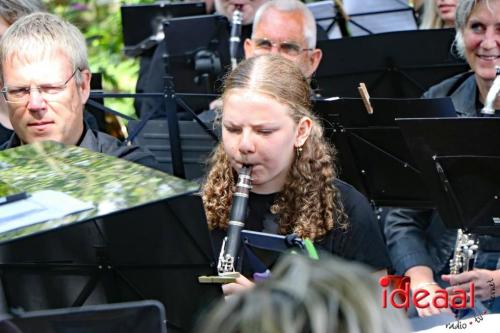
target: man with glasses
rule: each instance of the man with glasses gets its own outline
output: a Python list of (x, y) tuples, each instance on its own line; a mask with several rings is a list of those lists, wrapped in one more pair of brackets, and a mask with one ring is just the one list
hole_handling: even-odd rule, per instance
[(246, 58), (268, 53), (276, 53), (296, 63), (300, 68), (305, 76), (310, 79), (320, 63), (322, 56), (322, 51), (316, 48), (317, 32), (317, 26), (313, 15), (307, 7), (301, 2), (297, 0), (273, 0), (265, 3), (257, 10), (254, 21), (252, 34), (252, 38), (245, 40), (244, 47)]
[[(297, 0), (272, 0), (266, 2), (258, 8), (255, 14), (251, 38), (244, 41), (244, 52), (245, 58), (249, 58), (260, 55), (270, 53), (275, 53), (287, 58), (297, 64), (307, 79), (311, 80), (312, 76), (316, 70), (322, 58), (322, 51), (316, 47), (317, 38), (326, 39), (326, 34), (323, 30), (319, 30), (312, 13), (303, 3)], [(216, 116), (213, 110), (223, 107), (220, 98), (210, 103), (210, 110), (199, 115), (199, 118), (206, 122), (212, 122)]]
[(84, 120), (83, 114), (84, 106), (89, 97), (91, 75), (87, 59), (87, 51), (84, 37), (76, 27), (54, 15), (46, 13), (34, 13), (18, 20), (7, 30), (0, 41), (0, 79), (1, 91), (9, 110), (9, 117), (15, 132), (9, 140), (0, 147), (1, 150), (39, 141), (51, 140), (70, 145), (77, 145), (95, 151), (122, 158), (148, 166), (157, 168), (157, 162), (151, 154), (135, 146), (127, 146), (115, 138), (103, 133), (92, 130)]

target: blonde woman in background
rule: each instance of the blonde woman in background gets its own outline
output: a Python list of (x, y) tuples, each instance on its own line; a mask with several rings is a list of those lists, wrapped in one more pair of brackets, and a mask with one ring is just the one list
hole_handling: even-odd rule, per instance
[(425, 0), (423, 12), (421, 20), (420, 29), (432, 29), (449, 28), (453, 28), (455, 23), (455, 15), (457, 0)]

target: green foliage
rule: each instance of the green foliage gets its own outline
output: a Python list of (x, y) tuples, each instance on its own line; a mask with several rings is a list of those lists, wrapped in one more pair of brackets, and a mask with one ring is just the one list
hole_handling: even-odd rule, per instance
[[(102, 72), (104, 90), (108, 92), (134, 92), (139, 66), (138, 60), (126, 57), (123, 53), (123, 47), (122, 28), (119, 1), (115, 0), (45, 0), (48, 11), (57, 14), (76, 25), (83, 33), (88, 42), (89, 60), (92, 72)], [(106, 105), (120, 112), (134, 116), (133, 99), (107, 99)], [(152, 0), (127, 0), (125, 4), (150, 3), (155, 2)]]

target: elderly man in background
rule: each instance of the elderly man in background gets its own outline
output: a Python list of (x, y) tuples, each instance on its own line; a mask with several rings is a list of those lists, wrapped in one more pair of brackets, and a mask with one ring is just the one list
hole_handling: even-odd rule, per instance
[(317, 26), (313, 15), (309, 9), (301, 2), (297, 0), (273, 0), (266, 3), (259, 8), (255, 16), (251, 39), (246, 39), (244, 44), (245, 58), (249, 58), (258, 55), (269, 53), (276, 53), (292, 61), (297, 64), (305, 76), (310, 79), (318, 67), (322, 57), (322, 51), (316, 48), (317, 34)]

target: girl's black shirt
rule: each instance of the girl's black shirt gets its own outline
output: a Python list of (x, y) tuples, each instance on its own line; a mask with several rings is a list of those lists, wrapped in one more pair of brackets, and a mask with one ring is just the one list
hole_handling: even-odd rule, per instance
[[(376, 270), (389, 268), (391, 264), (382, 234), (382, 231), (371, 206), (366, 198), (352, 186), (340, 180), (334, 180), (334, 186), (339, 190), (345, 213), (348, 217), (348, 226), (346, 230), (337, 227), (332, 230), (320, 241), (315, 243), (316, 247), (346, 259), (356, 261), (367, 265)], [(250, 193), (247, 220), (245, 224), (245, 229), (255, 231), (277, 234), (278, 226), (276, 216), (271, 213), (270, 209), (278, 193), (262, 195), (263, 194)], [(224, 230), (212, 230), (212, 236), (215, 250), (218, 255), (225, 234)]]

